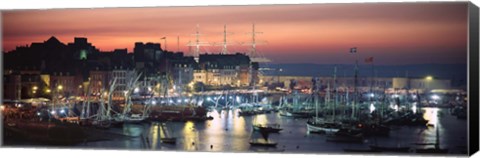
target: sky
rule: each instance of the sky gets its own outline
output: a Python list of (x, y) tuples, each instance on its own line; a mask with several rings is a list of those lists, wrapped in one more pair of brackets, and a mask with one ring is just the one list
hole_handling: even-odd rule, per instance
[[(166, 37), (167, 49), (173, 51), (183, 51), (190, 55), (187, 43), (196, 40), (194, 34), (198, 23), (200, 35), (200, 41), (207, 42), (213, 45), (200, 48), (202, 52), (219, 53), (222, 48), (224, 24), (227, 28), (227, 41), (231, 42), (227, 49), (231, 52), (250, 52), (250, 46), (246, 45), (251, 42), (252, 23), (255, 24), (256, 33), (257, 53), (277, 63), (352, 64), (357, 59), (362, 63), (366, 57), (374, 57), (374, 64), (385, 65), (424, 64), (434, 63), (447, 64), (467, 63), (467, 3), (456, 2), (454, 3), (384, 3), (276, 5), (238, 6), (125, 8), (69, 9), (2, 11), (2, 35), (3, 51), (13, 50), (17, 46), (25, 45), (35, 42), (42, 42), (54, 36), (64, 43), (73, 42), (74, 37), (87, 37), (90, 42), (102, 51), (125, 48), (133, 52), (134, 42), (156, 42), (164, 45), (165, 41), (161, 37)], [(350, 47), (357, 47), (357, 54), (349, 54)], [(177, 36), (179, 41), (177, 46)]]

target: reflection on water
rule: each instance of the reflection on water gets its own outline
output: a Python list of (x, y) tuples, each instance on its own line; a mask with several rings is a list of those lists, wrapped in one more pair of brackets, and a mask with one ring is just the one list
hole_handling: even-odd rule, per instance
[[(142, 145), (142, 139), (138, 137), (133, 139), (95, 142), (78, 145), (79, 147), (110, 148), (147, 149), (160, 150), (203, 151), (215, 151), (238, 152), (267, 150), (266, 148), (250, 147), (249, 140), (257, 138), (258, 133), (252, 131), (252, 124), (269, 124), (276, 123), (280, 124), (283, 129), (279, 134), (272, 134), (268, 137), (279, 145), (273, 150), (278, 151), (308, 153), (335, 152), (343, 152), (343, 148), (368, 148), (369, 145), (374, 144), (385, 146), (408, 146), (414, 148), (419, 148), (432, 147), (436, 140), (436, 131), (438, 127), (441, 148), (448, 148), (451, 153), (460, 154), (467, 145), (467, 125), (466, 120), (459, 120), (447, 113), (449, 109), (427, 108), (423, 108), (424, 116), (434, 127), (424, 127), (393, 126), (389, 137), (373, 137), (367, 138), (363, 144), (351, 144), (327, 142), (325, 135), (310, 134), (306, 134), (306, 119), (295, 119), (283, 117), (277, 113), (265, 114), (253, 116), (238, 116), (237, 111), (230, 110), (216, 111), (208, 113), (215, 119), (203, 122), (167, 122), (165, 129), (157, 124), (131, 125), (127, 125), (122, 129), (111, 129), (118, 132), (134, 136), (139, 136), (144, 132), (151, 145), (146, 147)], [(159, 139), (167, 136), (177, 137), (177, 141), (176, 145), (162, 144)], [(425, 146), (414, 145), (415, 143), (426, 144)], [(166, 134), (162, 132), (166, 130)]]
[(152, 149), (156, 149), (157, 148), (157, 144), (159, 144), (158, 139), (159, 141), (159, 134), (161, 138), (163, 133), (159, 132), (159, 128), (160, 128), (158, 124), (152, 124), (152, 126), (150, 128), (151, 134), (149, 135), (152, 135), (152, 141), (151, 145)]
[(425, 119), (430, 121), (427, 123), (435, 126), (437, 126), (438, 118), (438, 110), (440, 109), (436, 108), (425, 108), (425, 111), (423, 117)]
[(260, 124), (265, 125), (263, 124), (268, 124), (267, 116), (265, 115), (256, 115), (254, 119), (254, 124)]
[(182, 135), (183, 137), (183, 149), (189, 151), (193, 151), (197, 150), (196, 145), (195, 143), (197, 142), (198, 143), (199, 141), (197, 132), (195, 128), (195, 124), (191, 121), (189, 121), (184, 124)]

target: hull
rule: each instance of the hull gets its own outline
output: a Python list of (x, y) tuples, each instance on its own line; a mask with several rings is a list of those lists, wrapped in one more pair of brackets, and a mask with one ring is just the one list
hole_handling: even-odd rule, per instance
[(313, 123), (309, 121), (309, 122), (305, 123), (307, 124), (307, 132), (312, 133), (335, 133), (339, 131), (341, 127), (335, 124), (331, 124), (331, 125), (321, 123), (317, 124)]
[(278, 133), (282, 130), (283, 130), (282, 128), (269, 126), (253, 125), (253, 129), (256, 131), (264, 132), (269, 133)]
[(176, 144), (176, 138), (161, 138), (161, 142), (167, 144)]
[(263, 139), (259, 139), (255, 140), (252, 140), (248, 143), (252, 146), (257, 146), (272, 147), (276, 147), (277, 143), (276, 142), (268, 141), (267, 141)]
[(149, 116), (148, 120), (153, 121), (202, 121), (211, 119), (211, 117), (207, 117), (207, 109), (202, 107), (179, 106), (178, 106), (159, 106), (151, 109), (151, 112)]
[(72, 145), (84, 142), (87, 138), (87, 134), (83, 130), (81, 127), (75, 124), (65, 123), (41, 122), (19, 121), (8, 121), (4, 126), (4, 130), (6, 138), (12, 139), (14, 140), (19, 139), (23, 139), (36, 142), (43, 144), (56, 145)]
[(287, 117), (302, 118), (309, 118), (313, 116), (311, 112), (295, 112), (283, 110), (284, 111), (280, 111), (280, 115), (283, 116)]

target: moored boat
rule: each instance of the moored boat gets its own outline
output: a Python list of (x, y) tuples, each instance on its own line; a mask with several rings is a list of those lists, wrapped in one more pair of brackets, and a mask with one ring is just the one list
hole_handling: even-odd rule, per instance
[(252, 125), (254, 130), (262, 132), (273, 133), (278, 133), (282, 130), (284, 129), (280, 128), (280, 125), (278, 124), (264, 125), (258, 124), (254, 124), (256, 125)]
[(252, 139), (254, 140), (250, 140), (249, 143), (250, 145), (255, 146), (273, 147), (276, 147), (277, 143), (269, 140), (261, 139)]

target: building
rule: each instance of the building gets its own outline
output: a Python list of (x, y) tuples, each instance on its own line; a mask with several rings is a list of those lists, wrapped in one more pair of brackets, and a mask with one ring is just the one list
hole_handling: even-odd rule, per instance
[(78, 93), (78, 87), (76, 82), (75, 84), (75, 75), (70, 71), (56, 71), (51, 73), (50, 78), (50, 89), (53, 96), (66, 97), (72, 96)]
[(21, 76), (20, 74), (16, 74), (10, 73), (12, 74), (4, 75), (3, 76), (3, 89), (4, 99), (17, 100), (21, 99)]
[(90, 59), (96, 55), (100, 54), (99, 53), (99, 50), (94, 46), (90, 43), (89, 43), (87, 38), (81, 37), (75, 37), (73, 43), (68, 43), (67, 48), (68, 46), (69, 52), (69, 53), (74, 60), (85, 60)]
[(451, 87), (451, 82), (450, 80), (440, 79), (435, 79), (432, 77), (428, 77), (424, 78), (393, 78), (393, 88), (400, 89), (424, 89), (428, 90), (437, 89), (450, 89)]
[(90, 94), (99, 95), (101, 95), (102, 92), (108, 91), (110, 85), (111, 73), (108, 69), (97, 67), (93, 70), (90, 70), (89, 74), (90, 82)]
[[(377, 89), (390, 89), (388, 88), (397, 89), (417, 89), (422, 90), (445, 89), (451, 89), (451, 81), (447, 79), (439, 79), (427, 77), (428, 78), (403, 78), (395, 77), (391, 78), (385, 77), (379, 77), (375, 78), (367, 77), (359, 77), (357, 80), (357, 87), (359, 91), (369, 91), (373, 84), (373, 88), (377, 87)], [(309, 76), (264, 76), (260, 79), (265, 83), (262, 85), (268, 85), (279, 82), (285, 84), (284, 88), (289, 87), (292, 81), (297, 81), (295, 88), (300, 89), (308, 89), (312, 87), (312, 81), (313, 77)], [(341, 89), (347, 88), (352, 89), (355, 85), (355, 78), (351, 77), (337, 77), (337, 87)], [(332, 88), (334, 81), (333, 77), (317, 77), (321, 88), (325, 88), (329, 83)]]
[(244, 54), (238, 53), (234, 54), (201, 54), (199, 57), (199, 69), (195, 70), (194, 75), (194, 82), (201, 82), (207, 85), (218, 86), (232, 85), (241, 86), (248, 86), (256, 74), (252, 75), (252, 68), (253, 68), (250, 62), (250, 58)]
[(116, 87), (113, 93), (113, 96), (112, 96), (114, 100), (123, 100), (125, 96), (125, 91), (127, 91), (127, 83), (134, 79), (135, 73), (135, 72), (132, 67), (128, 67), (120, 65), (116, 66), (114, 66), (111, 72), (111, 78), (114, 79), (116, 78)]

